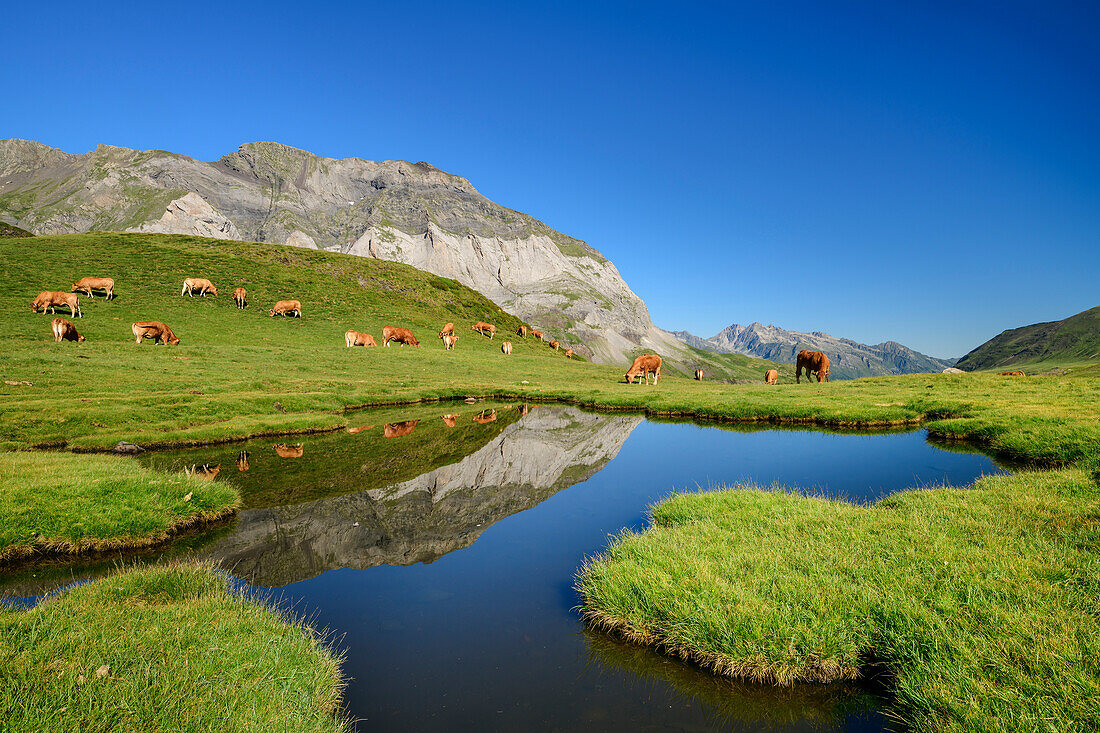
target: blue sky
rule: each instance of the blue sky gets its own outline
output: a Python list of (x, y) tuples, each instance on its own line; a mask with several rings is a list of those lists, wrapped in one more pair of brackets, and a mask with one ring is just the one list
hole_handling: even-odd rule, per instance
[(162, 148), (212, 161), (246, 141), (274, 140), (332, 157), (423, 160), (470, 179), (484, 195), (591, 243), (612, 259), (660, 326), (710, 336), (732, 322), (762, 321), (797, 330), (821, 330), (871, 343), (892, 339), (937, 356), (958, 356), (1006, 328), (1064, 317), (1100, 303), (1100, 7), (1092, 3), (936, 2), (632, 3), (200, 3), (152, 8), (146, 4), (21, 4), (5, 10), (6, 36), (0, 55), (5, 74), (0, 137), (30, 138), (79, 154), (102, 142), (136, 148)]

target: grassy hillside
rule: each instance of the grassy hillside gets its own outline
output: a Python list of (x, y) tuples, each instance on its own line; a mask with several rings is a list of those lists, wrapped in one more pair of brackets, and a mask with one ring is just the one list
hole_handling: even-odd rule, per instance
[(1100, 306), (1091, 309), (1059, 321), (1034, 324), (1015, 329), (1007, 330), (973, 350), (960, 359), (956, 366), (967, 371), (1028, 367), (1025, 371), (1034, 372), (1055, 368), (1100, 361)]
[[(0, 344), (0, 407), (6, 416), (0, 425), (0, 446), (57, 445), (102, 449), (121, 439), (150, 442), (200, 442), (221, 438), (343, 425), (343, 410), (350, 406), (508, 390), (545, 394), (548, 389), (582, 392), (581, 385), (616, 384), (627, 366), (603, 367), (568, 358), (534, 339), (513, 335), (520, 322), (481, 295), (453, 281), (396, 263), (305, 249), (164, 235), (95, 233), (1, 242), (0, 250), (7, 287), (0, 295)], [(27, 304), (40, 290), (68, 290), (71, 283), (85, 274), (116, 278), (115, 300), (81, 298), (85, 318), (73, 320), (87, 342), (54, 344), (49, 323), (53, 316), (32, 313)], [(379, 342), (384, 324), (411, 327), (423, 347), (345, 348), (342, 334), (349, 328), (373, 334)], [(136, 320), (160, 320), (171, 326), (182, 343), (177, 347), (135, 345), (129, 327)], [(220, 288), (218, 297), (180, 297), (180, 286), (187, 276), (208, 277)], [(277, 299), (302, 300), (303, 319), (270, 318), (267, 311)], [(759, 381), (768, 363), (746, 358), (728, 368), (739, 378)], [(445, 322), (454, 322), (460, 338), (454, 352), (445, 351), (436, 334)], [(248, 289), (249, 308), (239, 312), (229, 296), (236, 285)], [(469, 325), (481, 319), (497, 325), (493, 341), (471, 331)], [(504, 339), (514, 343), (514, 353), (507, 358), (499, 350)]]

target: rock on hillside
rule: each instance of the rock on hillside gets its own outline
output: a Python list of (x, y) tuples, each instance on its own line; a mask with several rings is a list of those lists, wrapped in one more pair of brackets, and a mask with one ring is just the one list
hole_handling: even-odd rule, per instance
[(1059, 321), (1039, 323), (1005, 331), (968, 353), (958, 361), (957, 367), (970, 371), (1048, 362), (1059, 363), (1092, 362), (1100, 359), (1100, 305)]
[(940, 372), (954, 361), (927, 356), (893, 341), (869, 345), (819, 332), (805, 333), (790, 331), (771, 325), (754, 323), (747, 326), (733, 324), (715, 336), (704, 340), (686, 333), (689, 338), (708, 343), (713, 350), (728, 353), (738, 353), (783, 363), (795, 363), (798, 351), (805, 349), (821, 351), (830, 357), (831, 378), (855, 378), (869, 376), (930, 372)]
[(586, 243), (555, 230), (528, 215), (502, 207), (481, 195), (467, 180), (424, 163), (325, 158), (277, 143), (249, 143), (216, 161), (206, 162), (159, 150), (140, 151), (103, 145), (84, 155), (71, 155), (33, 141), (0, 140), (0, 217), (39, 234), (110, 230), (163, 231), (320, 248), (400, 261), (455, 280), (483, 292), (498, 304), (598, 361), (620, 363), (639, 350), (653, 350), (674, 356), (683, 345), (653, 326), (644, 302), (628, 288), (613, 264)]

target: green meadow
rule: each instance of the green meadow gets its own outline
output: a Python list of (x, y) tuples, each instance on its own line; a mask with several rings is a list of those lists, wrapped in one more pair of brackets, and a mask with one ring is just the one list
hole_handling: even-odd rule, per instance
[[(974, 442), (989, 453), (1042, 468), (983, 480), (974, 487), (905, 492), (868, 507), (820, 500), (788, 490), (745, 488), (676, 497), (654, 508), (652, 529), (622, 536), (578, 577), (586, 619), (628, 640), (663, 649), (721, 674), (779, 683), (884, 674), (895, 688), (894, 712), (918, 730), (1088, 730), (1100, 727), (1096, 646), (1100, 443), (1100, 365), (1075, 363), (1068, 372), (1014, 379), (991, 373), (914, 375), (795, 385), (788, 365), (776, 387), (761, 384), (770, 362), (731, 356), (730, 375), (753, 383), (734, 386), (667, 373), (658, 386), (624, 384), (625, 364), (608, 366), (567, 359), (544, 344), (512, 335), (521, 322), (469, 288), (404, 265), (297, 248), (162, 235), (96, 233), (0, 241), (0, 260), (7, 285), (0, 300), (0, 463), (6, 480), (0, 492), (0, 557), (145, 546), (191, 525), (231, 513), (243, 500), (234, 485), (183, 476), (174, 465), (96, 455), (124, 439), (152, 449), (360, 427), (356, 408), (480, 397), (575, 404), (702, 421), (817, 425), (852, 428), (923, 425), (935, 440)], [(100, 665), (136, 670), (131, 689), (198, 672), (222, 688), (258, 679), (268, 706), (244, 712), (212, 690), (185, 701), (166, 689), (153, 698), (201, 728), (210, 710), (220, 710), (230, 729), (258, 729), (284, 712), (282, 694), (302, 704), (286, 730), (338, 729), (336, 659), (300, 624), (232, 595), (206, 568), (130, 572), (58, 595), (30, 611), (0, 612), (5, 631), (0, 653), (0, 720), (29, 721), (59, 672), (67, 703), (59, 728), (141, 729), (159, 713), (130, 701), (110, 672), (88, 687)], [(30, 313), (29, 302), (40, 290), (65, 290), (81, 276), (114, 276), (116, 299), (81, 299), (85, 318), (73, 320), (86, 342), (56, 344), (49, 333), (52, 316)], [(380, 337), (384, 324), (411, 327), (423, 346), (345, 349), (343, 335), (350, 328)], [(164, 320), (182, 341), (178, 347), (135, 343), (129, 326), (135, 320)], [(98, 620), (134, 636), (113, 661), (93, 653)], [(169, 668), (139, 661), (161, 634), (189, 650)], [(180, 297), (185, 277), (208, 277), (219, 287), (218, 297)], [(302, 300), (303, 319), (269, 317), (268, 308), (278, 299)], [(435, 332), (451, 321), (460, 337), (455, 351), (445, 351)], [(171, 611), (172, 622), (135, 629), (154, 608)], [(266, 652), (243, 638), (251, 627), (271, 630)], [(482, 319), (498, 326), (492, 341), (469, 330)], [(245, 286), (250, 306), (236, 310), (230, 292)], [(214, 610), (228, 614), (225, 626), (205, 623)], [(232, 647), (230, 659), (202, 651)], [(499, 352), (504, 339), (515, 344), (511, 357)]]

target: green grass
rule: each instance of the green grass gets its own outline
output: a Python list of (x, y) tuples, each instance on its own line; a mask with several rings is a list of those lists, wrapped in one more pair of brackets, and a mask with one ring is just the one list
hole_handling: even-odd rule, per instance
[(17, 733), (44, 731), (348, 731), (338, 705), (342, 686), (338, 659), (314, 632), (300, 622), (267, 606), (253, 602), (228, 589), (225, 577), (204, 566), (173, 566), (120, 571), (102, 580), (62, 592), (25, 611), (0, 610), (0, 732)]
[(652, 528), (637, 534), (625, 533), (600, 557), (583, 567), (578, 581), (587, 620), (639, 644), (656, 646), (722, 674), (773, 683), (854, 679), (869, 671), (885, 671), (893, 681), (893, 712), (918, 731), (1086, 731), (1100, 728), (1100, 580), (1100, 492), (1093, 478), (1079, 468), (982, 478), (970, 489), (908, 490), (867, 507), (748, 486), (676, 496), (651, 509)]
[(125, 457), (82, 455), (52, 452), (0, 453), (0, 474), (4, 479), (0, 494), (0, 562), (45, 554), (76, 554), (82, 552), (144, 547), (161, 542), (180, 530), (229, 516), (240, 504), (240, 496), (233, 486), (220, 482), (212, 482), (178, 472), (171, 474), (146, 468)]

